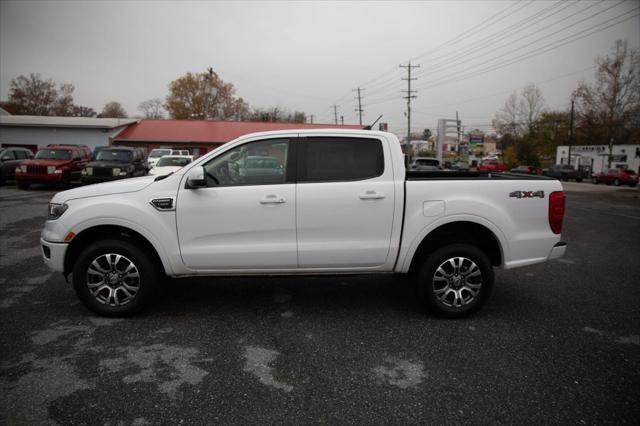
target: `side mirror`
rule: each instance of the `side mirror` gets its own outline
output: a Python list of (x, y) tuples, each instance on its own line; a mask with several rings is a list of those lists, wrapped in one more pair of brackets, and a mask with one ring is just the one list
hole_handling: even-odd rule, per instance
[(198, 166), (190, 170), (188, 174), (185, 189), (195, 189), (207, 186), (207, 181), (205, 175), (205, 171), (203, 166)]

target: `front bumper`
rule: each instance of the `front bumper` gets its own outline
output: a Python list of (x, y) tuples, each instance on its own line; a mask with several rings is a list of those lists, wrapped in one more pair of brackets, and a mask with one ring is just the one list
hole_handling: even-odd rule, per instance
[(64, 273), (64, 264), (65, 254), (68, 247), (68, 243), (55, 243), (40, 239), (41, 251), (45, 265), (51, 269), (58, 272)]
[(16, 182), (21, 183), (57, 183), (61, 181), (62, 177), (62, 173), (42, 174), (16, 173), (15, 178)]
[(557, 242), (551, 250), (548, 257), (548, 260), (557, 259), (563, 257), (566, 251), (567, 245), (565, 242)]

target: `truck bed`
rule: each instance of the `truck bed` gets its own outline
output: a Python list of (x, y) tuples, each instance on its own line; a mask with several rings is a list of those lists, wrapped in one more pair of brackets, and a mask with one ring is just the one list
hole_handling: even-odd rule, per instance
[(515, 173), (501, 172), (501, 173), (481, 171), (406, 171), (406, 180), (410, 181), (429, 180), (489, 180), (493, 179), (504, 180), (553, 180), (556, 179), (545, 176), (535, 175), (530, 175)]

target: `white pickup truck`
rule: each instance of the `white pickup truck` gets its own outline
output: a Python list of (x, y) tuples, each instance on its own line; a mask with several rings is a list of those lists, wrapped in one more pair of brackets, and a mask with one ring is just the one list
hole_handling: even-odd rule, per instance
[(560, 240), (565, 198), (558, 180), (543, 177), (479, 172), (407, 172), (399, 141), (393, 134), (373, 131), (333, 130), (296, 130), (250, 134), (226, 144), (168, 176), (135, 178), (63, 191), (53, 196), (41, 238), (43, 261), (54, 270), (70, 276), (78, 296), (91, 310), (106, 316), (126, 316), (137, 312), (164, 276), (359, 274), (392, 273), (413, 275), (427, 307), (437, 314), (452, 317), (464, 316), (478, 308), (488, 298), (494, 282), (493, 267), (516, 268), (563, 256), (567, 245)]

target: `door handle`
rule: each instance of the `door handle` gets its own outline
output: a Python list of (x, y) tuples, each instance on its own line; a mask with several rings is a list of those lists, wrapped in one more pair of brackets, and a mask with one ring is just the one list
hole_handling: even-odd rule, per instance
[(365, 200), (374, 200), (381, 199), (385, 198), (385, 195), (376, 191), (370, 190), (368, 190), (364, 193), (359, 195), (359, 198)]
[(281, 204), (286, 202), (286, 199), (283, 197), (279, 197), (275, 195), (269, 195), (259, 200), (260, 204)]

